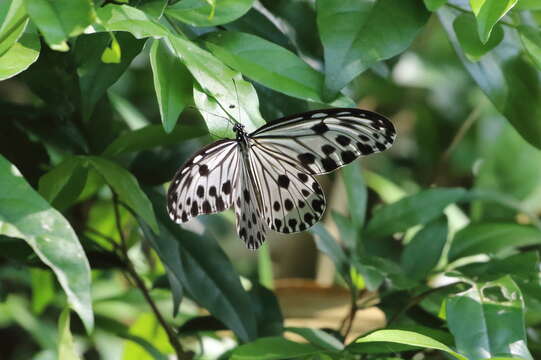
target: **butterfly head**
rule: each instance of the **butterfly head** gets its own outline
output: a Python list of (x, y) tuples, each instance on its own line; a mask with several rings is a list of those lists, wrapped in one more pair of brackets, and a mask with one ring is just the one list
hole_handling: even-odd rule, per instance
[(243, 124), (236, 122), (233, 128), (233, 130), (236, 134), (237, 139), (243, 139), (245, 138), (247, 134), (245, 128), (245, 127)]

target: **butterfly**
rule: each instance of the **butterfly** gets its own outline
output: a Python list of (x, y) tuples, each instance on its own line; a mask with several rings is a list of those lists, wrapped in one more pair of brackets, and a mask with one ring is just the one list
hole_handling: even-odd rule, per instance
[(351, 108), (334, 108), (311, 111), (285, 117), (267, 123), (251, 133), (247, 133), (242, 123), (236, 122), (233, 128), (236, 139), (221, 139), (203, 148), (192, 156), (176, 173), (168, 189), (167, 202), (168, 214), (174, 222), (183, 223), (198, 215), (216, 213), (227, 209), (233, 205), (235, 209), (237, 233), (249, 249), (255, 250), (263, 244), (268, 229), (283, 233), (292, 233), (307, 230), (321, 219), (326, 207), (325, 197), (320, 185), (314, 176), (332, 172), (359, 157), (386, 150), (393, 144), (396, 134), (393, 124), (385, 117), (374, 112)]

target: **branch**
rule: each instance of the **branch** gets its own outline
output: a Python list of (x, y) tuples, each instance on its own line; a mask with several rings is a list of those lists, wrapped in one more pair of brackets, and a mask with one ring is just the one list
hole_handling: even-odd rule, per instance
[(143, 280), (135, 270), (133, 264), (129, 258), (128, 253), (127, 245), (124, 234), (122, 230), (119, 208), (119, 204), (118, 195), (113, 191), (113, 202), (116, 226), (121, 240), (121, 244), (119, 249), (123, 256), (126, 266), (126, 270), (135, 285), (142, 293), (146, 301), (150, 306), (158, 321), (165, 331), (171, 344), (175, 351), (178, 360), (191, 360), (193, 357), (193, 353), (184, 351), (173, 328), (167, 323), (151, 296), (149, 291)]

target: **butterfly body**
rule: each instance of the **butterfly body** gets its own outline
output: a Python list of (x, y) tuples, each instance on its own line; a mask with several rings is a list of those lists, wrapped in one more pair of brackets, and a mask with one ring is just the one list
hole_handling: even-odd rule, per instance
[(248, 134), (242, 124), (236, 123), (233, 129), (236, 135), (235, 139), (223, 139), (203, 148), (190, 159), (177, 172), (168, 190), (168, 213), (175, 222), (185, 222), (198, 215), (220, 212), (234, 205), (235, 209), (238, 235), (250, 249), (256, 249), (263, 243), (268, 228), (281, 233), (290, 233), (304, 231), (319, 221), (325, 210), (325, 195), (314, 176), (331, 172), (361, 156), (385, 150), (394, 142), (395, 131), (391, 122), (381, 115), (366, 110), (337, 108), (313, 111), (287, 117), (268, 123)]

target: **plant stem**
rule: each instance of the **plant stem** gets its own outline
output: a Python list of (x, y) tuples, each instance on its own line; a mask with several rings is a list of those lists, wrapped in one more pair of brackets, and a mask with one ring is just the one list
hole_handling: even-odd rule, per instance
[(150, 306), (158, 321), (165, 331), (171, 344), (175, 351), (178, 360), (191, 360), (194, 355), (190, 352), (185, 352), (182, 347), (174, 330), (166, 321), (152, 298), (148, 289), (143, 280), (136, 271), (130, 259), (129, 259), (127, 246), (124, 234), (122, 230), (119, 208), (119, 203), (117, 194), (113, 191), (113, 202), (116, 226), (121, 240), (121, 244), (119, 248), (125, 262), (126, 268), (125, 269), (135, 285), (140, 290), (149, 306)]
[(340, 331), (345, 327), (344, 333), (343, 334), (344, 338), (344, 342), (346, 342), (346, 339), (350, 332), (357, 312), (359, 308), (357, 304), (358, 293), (357, 289), (352, 289), (350, 306), (350, 310), (348, 314), (344, 319), (340, 327)]

